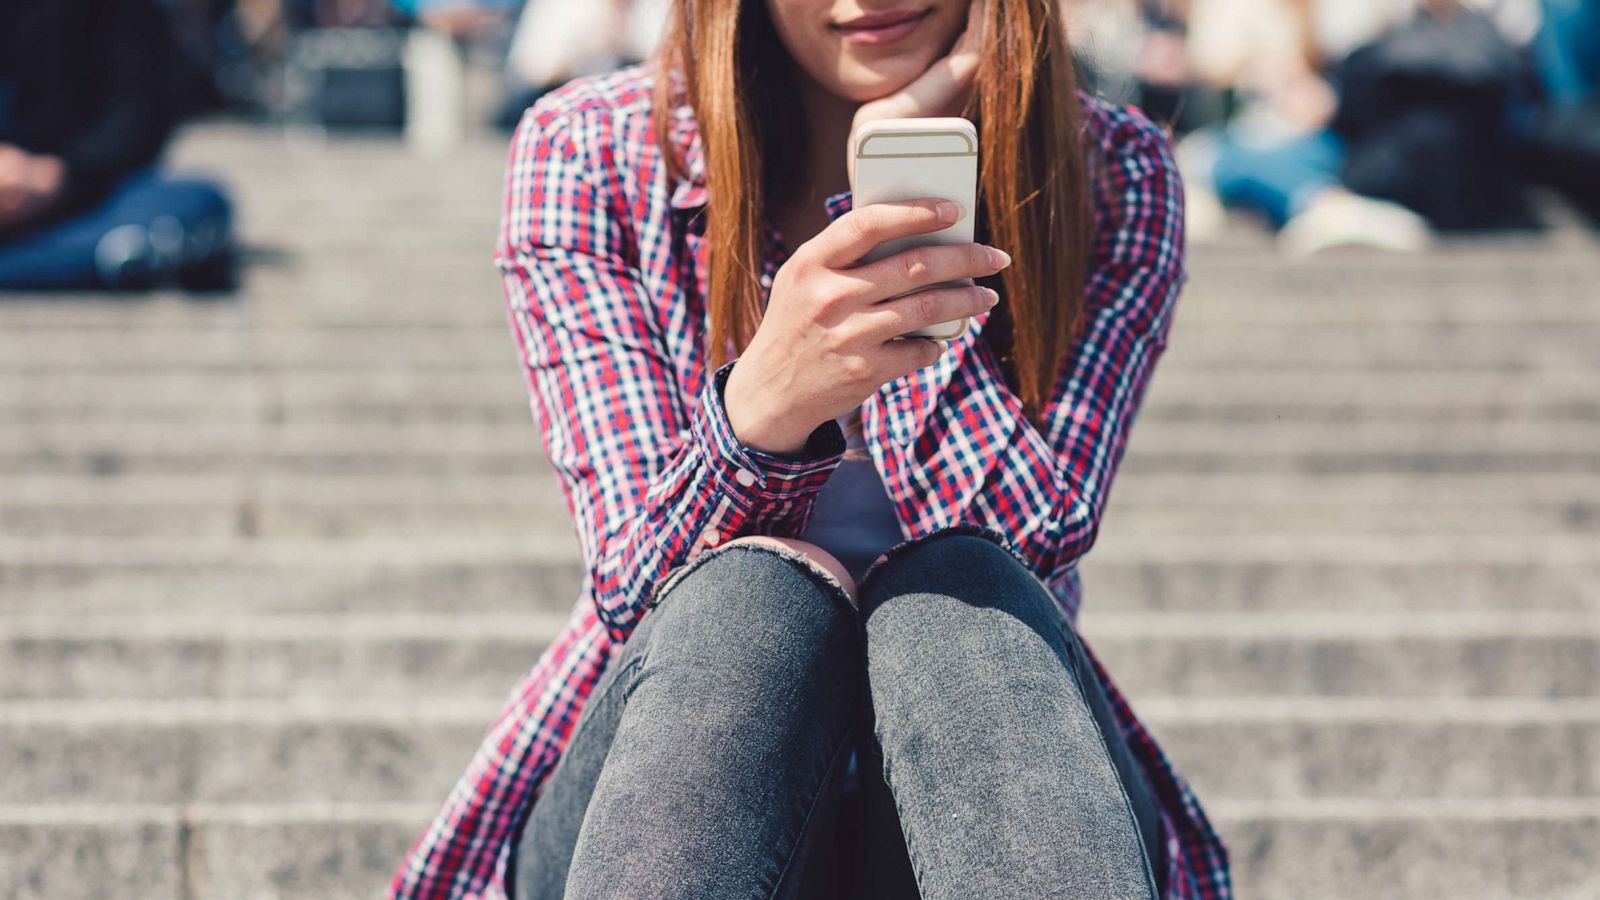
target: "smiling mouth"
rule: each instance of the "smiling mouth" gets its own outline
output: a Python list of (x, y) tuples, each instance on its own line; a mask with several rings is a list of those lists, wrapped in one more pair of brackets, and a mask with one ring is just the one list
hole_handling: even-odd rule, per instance
[(866, 44), (886, 44), (906, 37), (931, 15), (934, 10), (930, 7), (916, 10), (902, 10), (868, 14), (848, 21), (831, 23), (829, 29), (847, 39)]

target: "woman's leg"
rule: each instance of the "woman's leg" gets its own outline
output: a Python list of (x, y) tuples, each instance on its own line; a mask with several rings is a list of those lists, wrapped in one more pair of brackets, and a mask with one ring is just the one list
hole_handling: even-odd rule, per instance
[(657, 608), (647, 614), (595, 689), (562, 759), (534, 804), (518, 846), (513, 888), (518, 899), (652, 897), (656, 898), (793, 897), (801, 890), (800, 880), (825, 876), (826, 866), (806, 866), (804, 857), (830, 827), (850, 749), (859, 735), (862, 676), (861, 626), (843, 592), (796, 552), (764, 545), (735, 543), (704, 553), (668, 584)]
[(893, 795), (884, 780), (882, 751), (876, 740), (868, 733), (861, 742), (858, 758), (858, 793), (853, 811), (856, 817), (857, 846), (841, 848), (841, 852), (853, 853), (852, 885), (856, 891), (850, 896), (864, 900), (919, 900), (920, 894), (906, 847), (904, 835)]
[(1289, 139), (1264, 139), (1225, 131), (1218, 141), (1212, 177), (1217, 194), (1224, 204), (1252, 209), (1264, 215), (1279, 228), (1306, 208), (1321, 192), (1339, 187), (1339, 172), (1345, 152), (1341, 141), (1331, 130), (1325, 130)]
[(1160, 815), (1146, 783), (1126, 748), (1091, 669), (1074, 648), (1076, 639), (1056, 614), (1049, 593), (1007, 550), (976, 534), (936, 532), (893, 553), (865, 577), (859, 596), (866, 619), (867, 675), (886, 779), (893, 793), (917, 882), (924, 898), (1076, 897), (1151, 898), (1162, 889), (1155, 876), (1162, 864)]
[(0, 289), (73, 289), (146, 287), (215, 263), (231, 254), (231, 206), (219, 187), (204, 180), (168, 178), (151, 169), (127, 177), (100, 205), (22, 236), (0, 240)]

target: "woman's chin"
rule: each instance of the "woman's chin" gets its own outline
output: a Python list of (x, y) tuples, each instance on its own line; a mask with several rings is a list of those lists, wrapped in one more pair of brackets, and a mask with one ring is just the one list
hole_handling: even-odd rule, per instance
[(855, 103), (860, 104), (884, 98), (902, 90), (916, 79), (922, 70), (909, 66), (893, 72), (877, 71), (865, 71), (850, 74), (833, 87), (838, 95)]

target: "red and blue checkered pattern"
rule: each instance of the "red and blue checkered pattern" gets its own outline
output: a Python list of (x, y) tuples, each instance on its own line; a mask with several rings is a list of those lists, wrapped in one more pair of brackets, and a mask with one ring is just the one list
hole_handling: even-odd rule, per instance
[[(658, 150), (651, 115), (651, 67), (647, 65), (577, 81), (544, 97), (525, 114), (512, 145), (498, 263), (543, 445), (562, 483), (586, 565), (580, 600), (567, 627), (516, 687), (435, 822), (414, 845), (390, 888), (402, 898), (502, 898), (516, 830), (563, 751), (587, 697), (669, 573), (699, 551), (745, 534), (800, 535), (819, 491), (843, 455), (844, 439), (832, 419), (817, 428), (802, 455), (778, 456), (741, 445), (728, 422), (720, 391), (733, 362), (707, 373), (705, 190), (702, 149), (687, 105), (675, 110), (673, 141), (686, 152), (687, 178), (672, 179)], [(1089, 137), (1096, 147), (1094, 246), (1087, 291), (1088, 324), (1053, 390), (1041, 430), (1027, 420), (981, 333), (989, 313), (978, 314), (936, 363), (882, 387), (864, 403), (862, 423), (871, 454), (908, 537), (964, 522), (998, 534), (1075, 620), (1080, 593), (1075, 565), (1094, 542), (1106, 497), (1184, 280), (1182, 189), (1166, 136), (1142, 114), (1081, 96)], [(1231, 898), (1227, 853), (1191, 791), (1101, 668), (1118, 722), (1165, 810), (1171, 898)], [(784, 256), (783, 244), (769, 223), (762, 281), (768, 288)], [(849, 209), (848, 194), (828, 201), (833, 217)]]

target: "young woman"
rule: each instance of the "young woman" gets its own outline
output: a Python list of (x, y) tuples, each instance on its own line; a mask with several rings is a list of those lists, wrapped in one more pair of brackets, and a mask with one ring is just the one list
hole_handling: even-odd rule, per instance
[[(1080, 596), (1075, 564), (1092, 544), (1108, 490), (1183, 280), (1181, 190), (1165, 136), (1144, 117), (1079, 95), (1054, 0), (678, 0), (659, 56), (652, 64), (570, 84), (530, 109), (513, 144), (499, 262), (545, 448), (562, 480), (586, 562), (584, 596), (568, 626), (518, 687), (433, 827), (419, 840), (392, 885), (401, 897), (1231, 897), (1226, 854), (1199, 805), (1072, 628)], [(845, 148), (853, 129), (871, 118), (960, 114), (980, 124), (980, 208), (923, 201), (850, 209)], [(858, 266), (859, 258), (886, 239), (942, 228), (963, 215), (976, 215), (980, 243), (917, 251)], [(967, 315), (969, 329), (947, 344), (896, 335)]]

